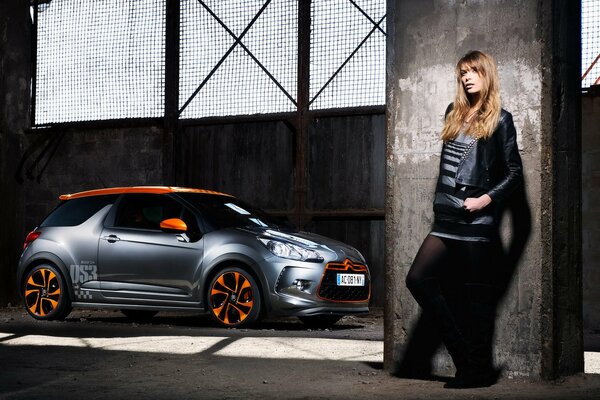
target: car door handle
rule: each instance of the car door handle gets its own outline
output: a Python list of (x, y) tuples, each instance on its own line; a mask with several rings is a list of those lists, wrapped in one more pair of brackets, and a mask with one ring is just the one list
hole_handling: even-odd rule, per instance
[(180, 242), (189, 243), (190, 241), (189, 237), (184, 233), (176, 235), (178, 241)]
[(110, 243), (114, 243), (121, 240), (119, 237), (113, 234), (110, 235), (102, 237), (103, 240), (107, 240)]

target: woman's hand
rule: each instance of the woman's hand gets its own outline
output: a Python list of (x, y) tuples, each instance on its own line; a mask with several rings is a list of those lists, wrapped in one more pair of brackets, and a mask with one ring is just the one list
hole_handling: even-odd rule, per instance
[(475, 212), (481, 210), (492, 202), (491, 196), (485, 194), (477, 198), (466, 198), (463, 205), (464, 209), (470, 212)]

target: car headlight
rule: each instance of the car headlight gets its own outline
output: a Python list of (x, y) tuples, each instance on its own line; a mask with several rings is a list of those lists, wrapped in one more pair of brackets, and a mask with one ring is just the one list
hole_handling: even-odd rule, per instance
[(265, 238), (258, 238), (259, 241), (264, 244), (267, 249), (276, 256), (283, 258), (302, 261), (308, 261), (319, 262), (323, 261), (323, 257), (316, 251), (303, 247), (287, 242)]

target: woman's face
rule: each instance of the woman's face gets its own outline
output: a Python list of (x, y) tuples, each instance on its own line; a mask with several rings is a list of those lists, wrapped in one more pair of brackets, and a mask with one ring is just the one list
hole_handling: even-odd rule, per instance
[(483, 88), (483, 80), (477, 70), (472, 68), (468, 66), (464, 66), (460, 68), (460, 72), (461, 80), (463, 87), (467, 94), (471, 95), (475, 95), (480, 93)]

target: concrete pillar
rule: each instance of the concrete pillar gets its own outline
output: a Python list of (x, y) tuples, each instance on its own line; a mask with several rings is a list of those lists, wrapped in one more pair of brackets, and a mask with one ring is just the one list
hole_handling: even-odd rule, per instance
[[(580, 67), (580, 3), (568, 0), (511, 1), (505, 0), (426, 0), (388, 0), (387, 101), (386, 265), (385, 366), (391, 373), (396, 370), (418, 315), (418, 308), (404, 284), (405, 276), (422, 241), (429, 231), (433, 219), (432, 204), (441, 147), (439, 138), (445, 107), (453, 100), (455, 87), (453, 71), (456, 61), (469, 50), (479, 49), (491, 53), (498, 61), (504, 108), (512, 112), (518, 133), (518, 142), (525, 169), (526, 190), (515, 198), (503, 222), (503, 237), (509, 249), (507, 289), (498, 310), (495, 355), (497, 364), (505, 367), (505, 374), (516, 376), (540, 376), (547, 379), (583, 371), (581, 311), (581, 244)], [(449, 357), (442, 351), (434, 360), (434, 371), (441, 373), (452, 367)]]
[(29, 126), (30, 68), (30, 39), (31, 23), (28, 0), (0, 0), (0, 278), (0, 307), (16, 300), (15, 275), (16, 267), (24, 239), (24, 228), (20, 224), (18, 216), (21, 215), (20, 186), (15, 179), (20, 153), (21, 138), (25, 129)]

